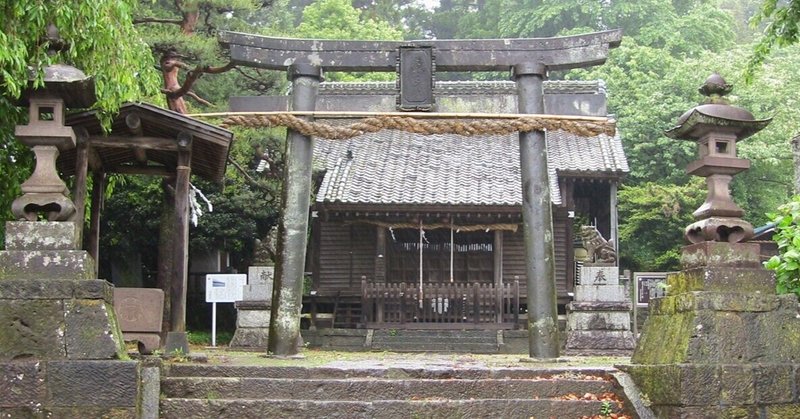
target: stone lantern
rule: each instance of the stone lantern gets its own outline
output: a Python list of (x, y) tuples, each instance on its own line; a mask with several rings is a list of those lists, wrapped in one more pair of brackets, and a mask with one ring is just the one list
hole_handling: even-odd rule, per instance
[(655, 417), (797, 417), (800, 413), (800, 396), (794, 390), (800, 358), (800, 320), (797, 297), (793, 294), (776, 295), (775, 275), (762, 267), (758, 243), (746, 242), (752, 235), (752, 226), (740, 218), (744, 212), (730, 199), (729, 184), (732, 176), (749, 168), (749, 161), (736, 156), (737, 142), (764, 128), (771, 120), (756, 120), (749, 111), (729, 105), (724, 97), (732, 88), (718, 75), (713, 73), (699, 90), (707, 97), (706, 102), (686, 112), (666, 135), (673, 138), (697, 141), (699, 158), (687, 166), (687, 173), (707, 178), (708, 194), (704, 203), (694, 214), (697, 220), (685, 229), (686, 238), (692, 243), (682, 248), (681, 259), (682, 271), (667, 274), (665, 296), (650, 300), (649, 313), (629, 366), (624, 368), (650, 400)]
[(68, 190), (65, 184), (59, 177), (56, 170), (56, 159), (60, 152), (75, 147), (75, 134), (72, 128), (64, 125), (66, 107), (88, 108), (96, 101), (93, 81), (81, 71), (68, 65), (56, 64), (44, 68), (44, 86), (40, 88), (29, 88), (23, 94), (20, 104), (29, 106), (29, 121), (27, 125), (17, 125), (15, 132), (16, 137), (24, 144), (32, 148), (36, 156), (36, 164), (33, 175), (20, 186), (23, 194), (12, 203), (12, 213), (19, 220), (36, 221), (40, 212), (46, 213), (48, 221), (69, 221), (75, 212), (75, 208), (68, 196)]
[(697, 221), (686, 228), (685, 237), (692, 243), (699, 243), (707, 241), (737, 243), (748, 240), (753, 234), (752, 224), (740, 219), (745, 212), (732, 201), (729, 191), (729, 184), (733, 175), (746, 170), (751, 166), (749, 160), (737, 157), (736, 148), (737, 142), (750, 136), (767, 126), (771, 119), (756, 120), (750, 112), (744, 109), (730, 105), (724, 96), (730, 92), (732, 87), (717, 73), (710, 75), (699, 91), (707, 97), (704, 103), (684, 113), (678, 120), (678, 125), (664, 133), (671, 138), (695, 141), (698, 145), (698, 158), (687, 166), (687, 173), (698, 176), (706, 177), (708, 190), (706, 201), (693, 214)]

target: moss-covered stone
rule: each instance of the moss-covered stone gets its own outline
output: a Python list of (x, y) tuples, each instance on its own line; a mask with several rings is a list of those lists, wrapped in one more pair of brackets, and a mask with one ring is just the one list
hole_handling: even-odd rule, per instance
[(112, 306), (104, 300), (94, 299), (76, 299), (65, 302), (65, 315), (66, 331), (65, 336), (67, 357), (71, 359), (119, 359), (125, 354), (124, 344), (117, 320)]
[(767, 406), (765, 410), (766, 418), (773, 419), (800, 418), (800, 404), (796, 403), (795, 404), (775, 405)]
[(760, 260), (759, 245), (755, 243), (702, 242), (685, 246), (682, 250), (681, 257), (681, 266), (685, 269), (710, 266), (719, 267), (741, 267), (758, 268), (761, 264)]
[(62, 300), (0, 300), (0, 360), (9, 360), (31, 358), (60, 359), (66, 356), (64, 331), (65, 333), (64, 309)]
[(689, 342), (692, 332), (695, 314), (691, 312), (685, 312), (672, 315), (651, 315), (647, 320), (644, 326), (642, 335), (632, 357), (632, 364), (660, 364), (683, 363), (686, 359)]

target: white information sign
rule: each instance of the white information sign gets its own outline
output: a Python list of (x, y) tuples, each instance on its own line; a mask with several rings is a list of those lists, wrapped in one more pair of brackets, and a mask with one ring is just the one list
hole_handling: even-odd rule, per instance
[(216, 303), (231, 303), (243, 300), (243, 293), (244, 287), (247, 283), (247, 274), (206, 274), (206, 302), (212, 303), (212, 346), (216, 347), (216, 318), (217, 316)]
[(247, 282), (247, 274), (208, 274), (206, 277), (206, 302), (211, 303), (230, 303), (243, 300), (243, 289)]

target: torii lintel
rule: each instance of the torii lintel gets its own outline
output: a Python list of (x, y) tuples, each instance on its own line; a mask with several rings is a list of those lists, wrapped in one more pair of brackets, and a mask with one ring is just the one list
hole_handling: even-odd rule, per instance
[(599, 65), (606, 61), (609, 49), (617, 47), (621, 43), (622, 31), (618, 29), (572, 36), (540, 38), (461, 40), (374, 41), (315, 40), (272, 37), (233, 32), (220, 32), (220, 44), (229, 49), (232, 62), (241, 65), (276, 70), (284, 70), (292, 64), (309, 64), (323, 68), (327, 71), (344, 71), (383, 72), (396, 71), (399, 49), (406, 46), (429, 47), (435, 50), (436, 71), (506, 71), (515, 65), (523, 63), (535, 63), (543, 65), (549, 70), (562, 70)]

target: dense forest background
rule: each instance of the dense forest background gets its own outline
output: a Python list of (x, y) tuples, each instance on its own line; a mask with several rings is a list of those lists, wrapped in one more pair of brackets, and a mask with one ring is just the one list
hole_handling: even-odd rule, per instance
[[(231, 30), (277, 36), (341, 39), (384, 39), (546, 37), (620, 28), (624, 30), (623, 46), (612, 51), (607, 64), (590, 69), (550, 74), (552, 79), (602, 79), (607, 86), (610, 112), (616, 117), (631, 169), (619, 196), (621, 265), (635, 271), (677, 270), (683, 229), (705, 196), (702, 180), (688, 178), (683, 167), (696, 156), (695, 144), (667, 139), (663, 134), (681, 114), (701, 101), (697, 88), (715, 70), (735, 86), (731, 99), (760, 118), (774, 117), (771, 126), (739, 145), (740, 155), (752, 160), (752, 170), (736, 177), (732, 185), (734, 199), (746, 210), (746, 218), (756, 226), (767, 223), (767, 215), (794, 193), (791, 139), (797, 133), (800, 109), (796, 92), (800, 91), (800, 54), (796, 46), (773, 49), (782, 42), (764, 42), (763, 31), (773, 29), (769, 14), (756, 26), (749, 22), (763, 16), (762, 0), (444, 0), (436, 1), (397, 0), (156, 0), (96, 1), (93, 10), (79, 1), (8, 1), (0, 43), (0, 81), (4, 81), (0, 106), (0, 217), (10, 218), (9, 206), (32, 169), (32, 154), (12, 137), (13, 125), (26, 118), (11, 104), (20, 87), (9, 80), (19, 79), (25, 64), (48, 62), (39, 48), (37, 29), (51, 17), (60, 28), (73, 25), (76, 18), (98, 32), (88, 41), (76, 29), (61, 32), (98, 50), (69, 51), (57, 57), (99, 75), (98, 93), (106, 99), (101, 108), (111, 111), (123, 100), (145, 100), (186, 113), (224, 111), (230, 96), (286, 93), (285, 74), (230, 67), (215, 38), (219, 30)], [(213, 202), (213, 211), (205, 213), (190, 233), (192, 250), (223, 249), (232, 254), (231, 265), (242, 270), (252, 260), (255, 241), (264, 239), (277, 220), (284, 133), (279, 130), (267, 133), (238, 129), (224, 185), (193, 182)], [(102, 236), (105, 261), (140, 253), (146, 278), (155, 275), (159, 220), (164, 191), (160, 179), (118, 176), (110, 181)], [(26, 56), (10, 47), (15, 35), (32, 46)], [(98, 68), (100, 55), (120, 54), (112, 68)], [(120, 28), (109, 28), (101, 23), (112, 12)], [(488, 73), (477, 76), (486, 79), (506, 79), (506, 74)], [(352, 74), (331, 74), (329, 80), (352, 80)], [(30, 3), (43, 9), (31, 18)], [(457, 79), (461, 74), (440, 75)]]

